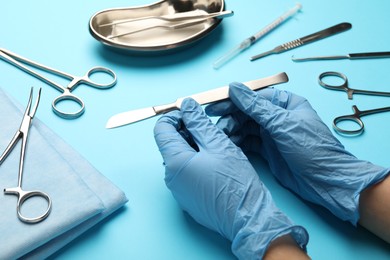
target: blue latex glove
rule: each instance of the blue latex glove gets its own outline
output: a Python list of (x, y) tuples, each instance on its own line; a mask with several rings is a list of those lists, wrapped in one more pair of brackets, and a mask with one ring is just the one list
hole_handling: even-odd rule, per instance
[(306, 99), (288, 92), (270, 88), (257, 92), (252, 91), (240, 83), (231, 83), (229, 91), (231, 101), (211, 105), (206, 108), (206, 113), (211, 116), (222, 116), (216, 124), (231, 138), (231, 140), (244, 150), (258, 152), (268, 161), (271, 171), (281, 183), (307, 200), (322, 205), (343, 220), (347, 220), (356, 225), (359, 218), (358, 202), (361, 191), (367, 187), (384, 179), (390, 170), (358, 159), (344, 149), (343, 145), (335, 138), (329, 129), (322, 121)]
[(245, 259), (262, 258), (269, 243), (277, 237), (290, 233), (302, 248), (306, 246), (308, 239), (307, 231), (302, 227), (293, 225), (290, 219), (281, 212), (275, 205), (269, 192), (260, 180), (256, 172), (240, 148), (233, 144), (226, 135), (213, 124), (205, 114), (200, 106), (192, 99), (185, 99), (182, 104), (181, 111), (175, 111), (162, 116), (158, 121), (154, 130), (156, 142), (163, 157), (166, 170), (165, 182), (180, 206), (194, 218), (197, 222), (217, 232), (232, 241), (232, 251), (238, 258)]

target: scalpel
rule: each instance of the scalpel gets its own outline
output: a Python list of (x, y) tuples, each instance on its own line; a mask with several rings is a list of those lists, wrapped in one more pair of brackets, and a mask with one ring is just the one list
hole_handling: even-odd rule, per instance
[[(146, 119), (153, 117), (157, 115), (169, 112), (175, 110), (180, 109), (182, 101), (187, 97), (178, 98), (175, 102), (169, 104), (150, 107), (130, 111), (117, 114), (111, 117), (106, 124), (106, 128), (114, 128), (137, 122)], [(229, 98), (229, 87), (227, 86), (222, 87), (189, 96), (199, 103), (201, 105), (203, 105), (222, 100)], [(283, 72), (272, 76), (243, 83), (251, 89), (253, 90), (257, 90), (268, 87), (272, 85), (288, 82), (288, 78), (287, 74)]]
[(273, 49), (268, 51), (251, 57), (250, 60), (253, 61), (264, 57), (273, 54), (278, 54), (289, 50), (295, 48), (299, 47), (303, 45), (311, 43), (339, 33), (343, 32), (352, 28), (352, 25), (349, 23), (341, 23), (334, 26), (328, 28), (309, 35), (294, 40), (283, 44), (278, 46)]
[(310, 61), (317, 60), (331, 60), (348, 59), (352, 60), (361, 59), (367, 59), (386, 58), (390, 58), (390, 52), (370, 52), (366, 53), (353, 53), (345, 55), (324, 56), (319, 56), (303, 58), (296, 58), (292, 55), (292, 60), (296, 62)]

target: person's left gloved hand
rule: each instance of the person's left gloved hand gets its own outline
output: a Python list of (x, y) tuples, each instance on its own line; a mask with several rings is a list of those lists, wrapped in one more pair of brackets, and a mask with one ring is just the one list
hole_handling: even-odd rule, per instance
[(182, 104), (181, 111), (170, 112), (159, 119), (154, 130), (156, 142), (163, 157), (166, 170), (165, 182), (175, 198), (183, 209), (189, 213), (197, 222), (221, 234), (232, 242), (232, 251), (238, 257), (244, 259), (262, 258), (270, 242), (276, 238), (289, 233), (296, 240), (298, 245), (304, 248), (308, 241), (308, 234), (304, 228), (293, 224), (290, 219), (276, 207), (269, 192), (260, 180), (255, 170), (241, 150), (229, 140), (227, 136), (213, 124), (205, 114), (200, 106), (193, 99), (185, 99)]
[(356, 226), (360, 216), (359, 207), (360, 195), (362, 191), (383, 180), (390, 173), (388, 169), (357, 158), (345, 149), (343, 145), (335, 137), (306, 99), (290, 92), (269, 88), (254, 92), (241, 83), (231, 83), (229, 90), (230, 101), (223, 102), (210, 105), (206, 108), (206, 113), (211, 116), (221, 116), (216, 125), (225, 132), (234, 143), (246, 151), (258, 152), (269, 164), (271, 171), (281, 184), (307, 200), (325, 207), (342, 220), (347, 220)]

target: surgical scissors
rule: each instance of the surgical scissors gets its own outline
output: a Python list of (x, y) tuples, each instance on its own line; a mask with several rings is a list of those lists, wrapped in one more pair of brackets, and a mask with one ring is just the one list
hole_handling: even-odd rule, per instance
[[(345, 115), (337, 117), (333, 120), (333, 128), (338, 132), (344, 134), (352, 135), (356, 135), (361, 134), (364, 130), (364, 124), (361, 118), (363, 116), (378, 113), (390, 111), (390, 107), (386, 107), (374, 109), (366, 110), (359, 110), (356, 105), (353, 105), (352, 108), (354, 113), (349, 115)], [(349, 130), (349, 129), (342, 128), (339, 123), (343, 122), (347, 122), (345, 121), (350, 121), (357, 124), (359, 128)]]
[[(18, 197), (17, 204), (17, 213), (18, 217), (22, 222), (29, 223), (37, 223), (45, 219), (49, 215), (51, 208), (52, 203), (50, 197), (45, 193), (41, 191), (36, 190), (28, 191), (22, 189), (22, 185), (24, 162), (29, 131), (32, 121), (38, 107), (41, 93), (41, 89), (39, 89), (37, 99), (34, 106), (32, 107), (33, 88), (31, 88), (28, 104), (24, 113), (22, 121), (20, 126), (9, 144), (3, 153), (0, 157), (0, 165), (5, 160), (15, 146), (20, 137), (22, 139), (19, 168), (18, 179), (18, 183), (17, 187), (9, 188), (4, 188), (4, 194), (10, 195), (15, 195)], [(47, 201), (48, 205), (46, 211), (42, 215), (35, 217), (27, 217), (22, 214), (21, 208), (25, 201), (33, 197), (40, 197)]]
[[(92, 67), (85, 75), (80, 77), (69, 74), (46, 66), (20, 56), (7, 50), (0, 48), (0, 58), (43, 81), (63, 93), (54, 99), (52, 103), (52, 108), (55, 113), (62, 118), (71, 119), (77, 118), (83, 114), (85, 110), (85, 103), (78, 97), (71, 93), (79, 84), (84, 84), (101, 89), (110, 88), (114, 86), (117, 80), (116, 75), (112, 70), (104, 67)], [(39, 69), (70, 80), (70, 83), (65, 87), (45, 77), (22, 64), (23, 63)], [(65, 100), (72, 101), (78, 104), (80, 108), (74, 112), (65, 112), (58, 107), (59, 103)], [(99, 83), (92, 80), (91, 76), (97, 73), (102, 73), (107, 74), (112, 77), (112, 81), (107, 83)]]
[[(325, 72), (319, 75), (319, 77), (318, 81), (321, 86), (328, 89), (341, 91), (345, 91), (348, 95), (348, 99), (353, 99), (353, 94), (373, 95), (376, 96), (390, 96), (390, 92), (382, 92), (376, 91), (362, 90), (349, 88), (348, 79), (343, 73), (330, 71), (329, 72)], [(338, 85), (333, 85), (325, 83), (323, 80), (326, 77), (336, 77), (342, 79), (342, 83)]]

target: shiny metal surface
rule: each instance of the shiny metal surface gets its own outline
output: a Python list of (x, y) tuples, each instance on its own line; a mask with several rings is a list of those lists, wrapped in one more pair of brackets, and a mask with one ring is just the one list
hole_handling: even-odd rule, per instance
[[(28, 138), (29, 134), (30, 127), (40, 101), (41, 89), (39, 89), (38, 94), (36, 101), (34, 105), (32, 105), (33, 92), (33, 88), (31, 88), (29, 100), (20, 126), (11, 140), (9, 144), (3, 153), (0, 157), (0, 165), (2, 164), (16, 145), (20, 138), (21, 140), (21, 148), (19, 165), (18, 178), (18, 183), (16, 187), (6, 188), (4, 190), (4, 195), (14, 195), (18, 197), (16, 207), (17, 214), (19, 219), (23, 222), (32, 224), (40, 222), (46, 218), (50, 214), (52, 203), (51, 198), (44, 192), (37, 190), (23, 190), (22, 185), (24, 169), (24, 163)], [(28, 200), (34, 197), (38, 197), (46, 201), (47, 205), (46, 209), (43, 214), (35, 217), (28, 217), (22, 213), (22, 207), (24, 203)]]
[[(323, 87), (331, 90), (342, 91), (346, 92), (348, 97), (348, 99), (353, 99), (353, 95), (356, 94), (368, 95), (377, 96), (385, 96), (390, 97), (390, 92), (375, 91), (358, 89), (350, 88), (347, 76), (339, 72), (329, 71), (327, 72), (321, 73), (318, 78), (318, 83)], [(342, 82), (341, 84), (329, 84), (325, 82), (325, 78), (327, 78), (328, 77), (334, 77), (339, 79), (343, 81)]]
[[(182, 26), (173, 30), (166, 29), (178, 24), (190, 22), (187, 20), (178, 19), (180, 20), (161, 19), (161, 17), (175, 17), (176, 14), (182, 17), (184, 13), (202, 12), (203, 15), (218, 13), (224, 10), (224, 0), (164, 0), (148, 5), (135, 7), (117, 8), (109, 9), (101, 11), (93, 15), (90, 20), (89, 25), (90, 32), (93, 37), (105, 45), (112, 47), (130, 51), (143, 52), (152, 52), (169, 50), (188, 45), (202, 38), (214, 29), (220, 23), (221, 19), (215, 18), (204, 18), (193, 24), (186, 26)], [(153, 28), (133, 33), (128, 33), (139, 30), (146, 27)]]
[[(106, 128), (114, 128), (137, 122), (154, 116), (168, 112), (173, 110), (180, 109), (182, 101), (187, 97), (178, 98), (175, 102), (168, 104), (134, 110), (129, 111), (117, 114), (111, 117), (106, 124)], [(229, 98), (229, 87), (227, 86), (218, 88), (189, 96), (202, 105), (208, 104), (214, 102), (223, 100)], [(288, 77), (286, 73), (280, 73), (275, 75), (264, 78), (242, 83), (253, 90), (257, 90), (271, 86), (277, 84), (288, 82)]]
[[(352, 106), (353, 114), (340, 116), (335, 118), (333, 121), (333, 127), (338, 133), (342, 134), (353, 135), (357, 135), (361, 134), (364, 130), (365, 127), (363, 122), (361, 119), (361, 117), (372, 114), (386, 112), (390, 111), (390, 107), (385, 107), (367, 110), (359, 110), (357, 106), (355, 105)], [(354, 127), (347, 128), (341, 124), (339, 124), (343, 122), (350, 122), (354, 123)]]
[[(117, 81), (116, 74), (110, 69), (103, 67), (93, 67), (82, 76), (75, 76), (30, 60), (3, 48), (0, 48), (0, 59), (1, 59), (35, 77), (55, 88), (62, 93), (52, 101), (52, 108), (54, 113), (63, 118), (70, 119), (74, 119), (82, 115), (85, 110), (85, 105), (82, 99), (71, 93), (75, 88), (82, 84), (101, 89), (105, 89), (113, 87)], [(51, 80), (32, 69), (33, 68), (38, 69), (63, 78), (69, 80), (69, 85), (64, 86)], [(64, 110), (58, 105), (64, 101), (73, 102), (79, 106), (79, 109), (70, 112)], [(94, 74), (101, 74), (106, 75), (112, 79), (108, 82), (101, 83), (90, 78)], [(32, 68), (25, 66), (27, 65), (31, 66)]]
[(314, 33), (294, 40), (283, 44), (278, 46), (273, 49), (268, 51), (251, 57), (250, 60), (253, 61), (264, 57), (273, 54), (278, 54), (301, 46), (307, 44), (332, 36), (339, 33), (343, 32), (352, 28), (352, 25), (349, 23), (341, 23), (336, 25), (320, 31)]
[[(375, 109), (365, 110), (359, 110), (355, 104), (352, 108), (353, 114), (338, 116), (333, 121), (333, 127), (335, 131), (341, 134), (356, 135), (361, 134), (364, 130), (364, 124), (360, 117), (364, 116), (384, 112), (390, 111), (390, 107), (384, 107)], [(390, 96), (390, 92), (384, 92), (367, 90), (355, 89), (349, 87), (348, 79), (347, 76), (339, 72), (329, 71), (320, 74), (318, 79), (319, 85), (327, 89), (346, 92), (348, 96), (348, 99), (353, 99), (353, 94), (359, 94), (377, 96)], [(334, 84), (326, 83), (325, 77), (337, 78), (342, 81), (340, 84)], [(346, 127), (342, 125), (347, 122), (351, 124), (352, 122), (353, 127), (350, 126)]]
[(390, 58), (390, 52), (368, 52), (366, 53), (352, 53), (344, 55), (323, 56), (317, 56), (302, 58), (297, 58), (293, 56), (292, 55), (292, 60), (296, 62), (310, 61), (319, 60), (331, 60), (348, 59), (352, 60), (361, 59), (371, 59), (386, 58)]

